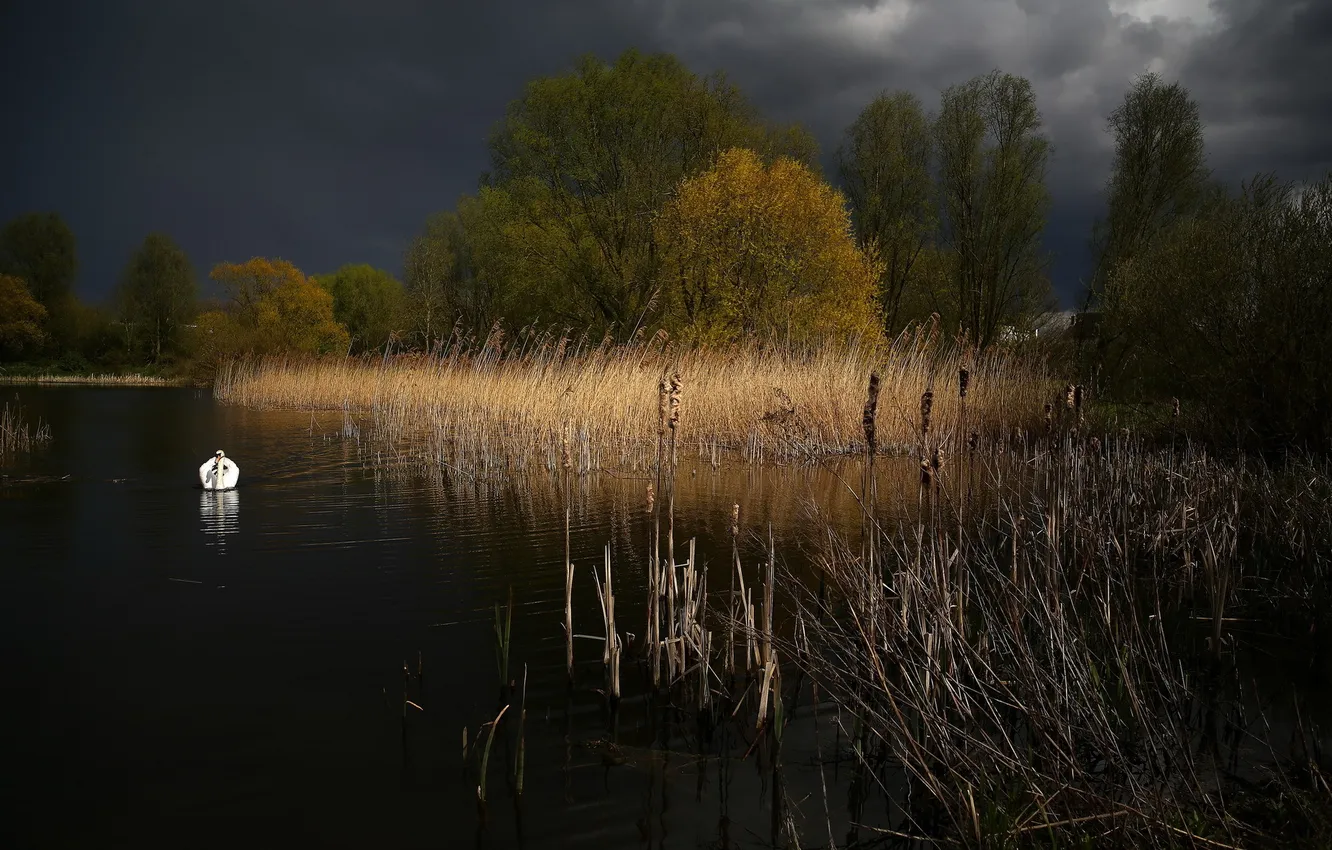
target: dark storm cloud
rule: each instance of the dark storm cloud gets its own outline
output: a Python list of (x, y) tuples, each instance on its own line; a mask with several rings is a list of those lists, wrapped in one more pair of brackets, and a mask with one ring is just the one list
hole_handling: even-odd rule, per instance
[(528, 78), (563, 70), (584, 51), (611, 58), (627, 47), (674, 52), (698, 72), (723, 69), (767, 115), (808, 125), (824, 147), (828, 165), (844, 127), (880, 89), (909, 89), (934, 109), (941, 89), (998, 66), (1033, 80), (1056, 153), (1049, 178), (1056, 205), (1046, 236), (1058, 288), (1069, 297), (1086, 268), (1085, 243), (1111, 153), (1103, 123), (1134, 76), (1151, 67), (1186, 83), (1200, 102), (1218, 175), (1231, 180), (1267, 167), (1293, 178), (1312, 179), (1328, 168), (1329, 81), (1327, 73), (1328, 5), (1276, 0), (1126, 0), (889, 0), (885, 2), (719, 0), (453, 3), (348, 2), (195, 4), (159, 3), (8, 4), (0, 30), (0, 93), (11, 130), (0, 138), (6, 169), (0, 188), (0, 219), (31, 209), (59, 209), (81, 239), (85, 294), (105, 294), (133, 246), (150, 230), (165, 229), (178, 238), (200, 267), (259, 254), (285, 256), (312, 272), (365, 260), (397, 271), (404, 245), (428, 213), (452, 205), (488, 165), (484, 138)]

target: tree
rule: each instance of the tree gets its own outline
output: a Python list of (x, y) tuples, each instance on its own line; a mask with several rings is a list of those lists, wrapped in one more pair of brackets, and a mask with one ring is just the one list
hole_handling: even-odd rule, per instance
[(661, 266), (652, 221), (679, 182), (708, 168), (719, 151), (742, 145), (769, 155), (788, 154), (812, 161), (817, 150), (808, 134), (794, 128), (775, 128), (764, 124), (742, 96), (719, 75), (700, 79), (670, 55), (644, 55), (628, 50), (612, 66), (585, 56), (572, 73), (532, 81), (490, 140), (493, 170), (484, 183), (507, 193), (493, 209), (507, 209), (512, 218), (491, 228), (508, 241), (504, 248), (513, 287), (554, 287), (560, 296), (550, 301), (560, 312), (548, 318), (631, 334), (649, 312)]
[(8, 274), (24, 280), (33, 297), (49, 311), (60, 306), (63, 299), (70, 294), (78, 270), (77, 249), (74, 234), (59, 214), (53, 212), (24, 214), (8, 222), (0, 232), (0, 274)]
[[(427, 349), (441, 340), (460, 320), (464, 329), (472, 334), (481, 333), (494, 321), (498, 287), (492, 284), (478, 267), (474, 245), (478, 234), (487, 231), (495, 214), (484, 201), (497, 190), (483, 189), (480, 197), (465, 197), (458, 203), (458, 210), (433, 214), (408, 249), (404, 264), (409, 322), (414, 335), (420, 338)], [(500, 244), (493, 247), (492, 265), (509, 246)]]
[(1094, 224), (1092, 242), (1095, 264), (1087, 302), (1099, 310), (1096, 338), (1083, 369), (1096, 375), (1104, 389), (1119, 393), (1137, 380), (1130, 374), (1134, 339), (1125, 333), (1127, 317), (1119, 300), (1126, 294), (1122, 286), (1110, 286), (1118, 267), (1150, 249), (1155, 240), (1172, 230), (1175, 224), (1203, 207), (1209, 192), (1203, 135), (1198, 106), (1179, 83), (1165, 84), (1156, 73), (1138, 77), (1110, 117), (1107, 125), (1115, 140), (1115, 153), (1107, 188), (1107, 214)]
[(1096, 223), (1093, 240), (1096, 264), (1091, 295), (1097, 298), (1117, 263), (1130, 259), (1181, 216), (1195, 210), (1204, 198), (1209, 173), (1206, 167), (1202, 124), (1197, 104), (1179, 83), (1165, 84), (1160, 76), (1151, 72), (1138, 78), (1109, 118), (1108, 127), (1115, 139), (1115, 154), (1107, 187), (1108, 205), (1106, 218)]
[(256, 257), (242, 264), (221, 263), (214, 267), (209, 276), (221, 285), (230, 298), (227, 313), (200, 317), (200, 329), (206, 351), (215, 354), (290, 352), (321, 353), (347, 351), (350, 336), (333, 316), (333, 296), (289, 262)]
[(769, 167), (751, 150), (739, 148), (724, 152), (711, 170), (684, 181), (657, 221), (657, 236), (665, 258), (670, 321), (684, 337), (703, 342), (727, 340), (750, 334), (783, 335), (799, 341), (839, 334), (875, 334), (881, 324), (873, 302), (881, 265), (875, 256), (855, 246), (843, 197), (797, 161), (780, 157)]
[(333, 317), (346, 328), (351, 337), (353, 347), (362, 351), (383, 349), (403, 318), (404, 308), (404, 286), (388, 272), (363, 264), (359, 265), (345, 265), (332, 274), (315, 277), (316, 281), (333, 296)]
[(1106, 286), (1107, 298), (1114, 299), (1124, 334), (1136, 342), (1127, 359), (1127, 374), (1147, 395), (1184, 398), (1199, 433), (1244, 448), (1277, 451), (1293, 445), (1325, 452), (1332, 448), (1332, 333), (1325, 318), (1332, 309), (1332, 177), (1330, 173), (1321, 182), (1298, 189), (1267, 174), (1248, 181), (1237, 198), (1210, 192), (1191, 214), (1176, 217), (1132, 256), (1117, 263)]
[(903, 297), (919, 275), (919, 262), (937, 227), (934, 186), (930, 171), (933, 145), (930, 123), (918, 98), (907, 92), (878, 94), (847, 130), (842, 148), (838, 152), (839, 173), (850, 204), (852, 220), (858, 242), (862, 248), (875, 245), (884, 264), (878, 295), (886, 331), (898, 331)]
[(969, 339), (982, 348), (993, 342), (1002, 326), (1019, 322), (1024, 312), (1048, 299), (1048, 285), (1039, 251), (1040, 237), (1050, 199), (1043, 181), (1052, 146), (1040, 133), (1042, 122), (1029, 81), (996, 71), (944, 90), (940, 115), (935, 125), (946, 245), (957, 255), (955, 289), (958, 312)]
[(23, 279), (10, 275), (0, 275), (0, 353), (8, 357), (16, 358), (39, 349), (45, 338), (43, 327), (47, 314), (45, 308), (33, 298)]
[(170, 350), (178, 341), (181, 329), (194, 315), (198, 290), (193, 269), (183, 250), (166, 234), (155, 233), (148, 236), (130, 260), (122, 275), (118, 295), (122, 320), (125, 324), (128, 341), (131, 327), (142, 328), (147, 337), (153, 361), (160, 361), (164, 348)]

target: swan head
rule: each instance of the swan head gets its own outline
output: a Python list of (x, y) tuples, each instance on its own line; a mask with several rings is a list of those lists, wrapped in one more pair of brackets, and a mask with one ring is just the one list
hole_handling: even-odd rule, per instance
[(216, 451), (216, 456), (219, 460), (220, 459), (222, 458), (224, 454), (223, 450), (220, 449)]

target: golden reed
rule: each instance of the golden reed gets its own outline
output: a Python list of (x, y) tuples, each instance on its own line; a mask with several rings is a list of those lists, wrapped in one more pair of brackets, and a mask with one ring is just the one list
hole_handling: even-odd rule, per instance
[[(228, 362), (219, 368), (214, 391), (220, 401), (248, 406), (370, 413), (381, 436), (391, 440), (465, 443), (511, 457), (534, 454), (558, 465), (566, 422), (578, 444), (579, 466), (596, 465), (599, 452), (647, 453), (657, 436), (669, 427), (681, 448), (736, 448), (752, 459), (805, 457), (865, 451), (864, 413), (866, 376), (878, 373), (876, 449), (905, 454), (918, 445), (923, 432), (960, 433), (961, 397), (933, 397), (932, 385), (966, 370), (967, 427), (992, 436), (1036, 425), (1052, 386), (1046, 373), (1036, 362), (1000, 350), (977, 356), (922, 330), (879, 345), (853, 343), (805, 349), (744, 344), (725, 348), (680, 349), (658, 337), (643, 343), (579, 347), (566, 338), (512, 338), (429, 356), (306, 359), (281, 356)], [(690, 416), (681, 420), (678, 401), (682, 384), (690, 389)], [(920, 418), (911, 415), (924, 396)]]

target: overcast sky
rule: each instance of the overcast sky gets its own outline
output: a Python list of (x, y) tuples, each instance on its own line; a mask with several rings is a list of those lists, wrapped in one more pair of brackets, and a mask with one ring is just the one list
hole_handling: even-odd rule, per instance
[(74, 2), (0, 2), (0, 95), (5, 121), (0, 137), (0, 221), (30, 210), (59, 210), (80, 240), (82, 295), (96, 299), (108, 293), (131, 251), (149, 231), (164, 230), (180, 241), (202, 275), (217, 261), (281, 255), (313, 274), (350, 262), (367, 262), (399, 272), (403, 248), (430, 212), (451, 207), (487, 166), (486, 135), (528, 78), (565, 71), (585, 51), (610, 60), (627, 47), (674, 53), (698, 73), (722, 68), (769, 118), (801, 122), (816, 134), (828, 168), (842, 132), (878, 90), (909, 89), (935, 110), (941, 89), (996, 67), (1032, 79), (1055, 154), (1048, 180), (1055, 204), (1046, 238), (1056, 289), (1070, 303), (1087, 271), (1086, 243), (1111, 156), (1104, 121), (1136, 74), (1153, 69), (1188, 86), (1201, 106), (1212, 169), (1230, 183), (1264, 169), (1293, 180), (1317, 180), (1332, 170), (1332, 1), (1277, 0), (597, 0), (552, 2), (419, 0), (220, 2)]

